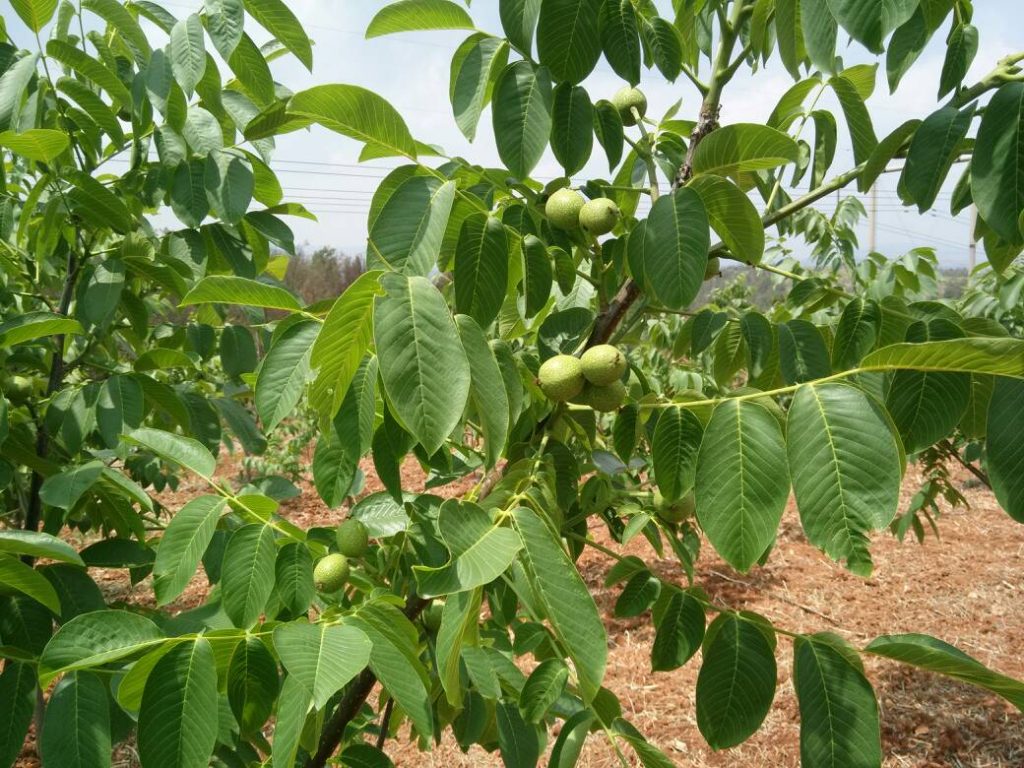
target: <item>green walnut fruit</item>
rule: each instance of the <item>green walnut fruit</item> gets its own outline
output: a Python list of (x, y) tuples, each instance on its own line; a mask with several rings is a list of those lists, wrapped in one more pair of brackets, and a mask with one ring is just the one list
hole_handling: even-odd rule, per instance
[(19, 375), (12, 375), (3, 382), (3, 393), (12, 404), (20, 404), (29, 400), (36, 390), (36, 384), (34, 379)]
[(353, 519), (347, 519), (338, 526), (336, 533), (337, 546), (342, 555), (351, 558), (358, 558), (363, 556), (368, 550), (369, 537), (367, 528), (361, 521)]
[(624, 86), (613, 95), (611, 101), (619, 113), (621, 120), (625, 126), (633, 126), (637, 124), (637, 120), (632, 111), (634, 107), (642, 119), (646, 115), (647, 101), (645, 94), (636, 87)]
[(545, 205), (545, 213), (552, 226), (560, 229), (569, 231), (576, 230), (579, 225), (580, 212), (586, 202), (582, 195), (574, 190), (567, 188), (562, 188), (551, 194)]
[(695, 497), (691, 492), (679, 500), (670, 504), (662, 503), (658, 511), (658, 515), (667, 522), (678, 524), (694, 517), (695, 513)]
[(621, 379), (628, 367), (626, 358), (617, 347), (607, 344), (602, 344), (587, 349), (580, 358), (585, 378), (592, 384), (600, 386), (610, 385)]
[(582, 229), (591, 235), (597, 237), (611, 232), (620, 218), (620, 211), (617, 205), (611, 200), (607, 198), (598, 198), (589, 201), (584, 204), (579, 213), (579, 224)]
[(433, 601), (422, 614), (422, 620), (425, 627), (429, 632), (435, 634), (439, 631), (441, 624), (444, 605), (444, 601)]
[(589, 387), (589, 404), (596, 412), (609, 412), (617, 410), (624, 402), (626, 394), (626, 387), (620, 379), (608, 385), (593, 385)]
[(582, 362), (574, 356), (561, 354), (548, 359), (540, 367), (538, 377), (538, 383), (541, 389), (548, 398), (556, 402), (562, 402), (570, 400), (580, 393), (585, 382)]
[(721, 262), (719, 257), (711, 257), (708, 261), (704, 277), (705, 280), (709, 280), (715, 277), (720, 276), (721, 272)]
[(314, 582), (318, 590), (327, 593), (337, 592), (345, 583), (350, 575), (350, 567), (346, 556), (332, 552), (317, 562), (314, 571)]

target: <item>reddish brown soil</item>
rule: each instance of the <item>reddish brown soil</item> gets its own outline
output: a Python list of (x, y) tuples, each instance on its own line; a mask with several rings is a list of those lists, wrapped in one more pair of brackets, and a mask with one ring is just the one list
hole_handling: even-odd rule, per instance
[[(882, 633), (925, 632), (952, 643), (994, 669), (1024, 679), (1024, 528), (999, 509), (990, 493), (968, 483), (965, 476), (958, 479), (971, 509), (947, 510), (938, 523), (942, 538), (929, 537), (923, 545), (878, 533), (872, 545), (876, 573), (867, 580), (849, 574), (805, 542), (792, 503), (784, 519), (778, 545), (766, 566), (744, 576), (732, 571), (706, 546), (698, 564), (697, 582), (718, 602), (759, 612), (784, 629), (801, 632), (833, 631), (860, 646)], [(779, 647), (779, 685), (774, 706), (763, 728), (743, 746), (717, 754), (708, 749), (695, 726), (694, 691), (699, 659), (672, 673), (650, 673), (649, 654), (653, 635), (648, 618), (617, 620), (610, 615), (619, 589), (602, 587), (610, 562), (592, 549), (582, 559), (582, 571), (607, 619), (610, 651), (606, 685), (620, 696), (626, 717), (683, 768), (739, 766), (789, 768), (799, 766), (799, 717), (791, 682), (791, 645), (782, 638)], [(1021, 768), (1024, 764), (1024, 717), (1005, 701), (966, 685), (869, 657), (866, 668), (879, 696), (886, 768)], [(427, 755), (408, 742), (391, 742), (388, 751), (400, 766), (501, 766), (500, 758), (475, 748), (466, 756), (448, 739)], [(309, 486), (301, 498), (285, 504), (281, 512), (302, 526), (332, 524), (342, 517), (342, 510), (326, 510)], [(661, 578), (684, 582), (677, 562), (658, 559), (638, 536), (627, 550), (653, 563)], [(594, 735), (587, 746), (579, 765), (592, 767), (620, 765), (604, 740)], [(103, 582), (111, 598), (143, 603), (151, 599), (147, 582), (131, 590), (118, 575)], [(166, 500), (172, 509), (203, 489), (187, 483)], [(180, 602), (182, 609), (200, 601), (207, 587), (200, 577)], [(411, 464), (403, 472), (409, 489), (422, 487), (422, 474)], [(905, 486), (904, 505), (916, 489), (918, 478), (912, 470)], [(18, 766), (37, 766), (31, 742)], [(367, 493), (381, 488), (370, 466), (364, 466), (368, 476)], [(469, 483), (443, 489), (444, 495), (460, 493)], [(120, 766), (136, 765), (129, 754), (120, 754)], [(606, 532), (594, 529), (596, 539), (608, 544)]]

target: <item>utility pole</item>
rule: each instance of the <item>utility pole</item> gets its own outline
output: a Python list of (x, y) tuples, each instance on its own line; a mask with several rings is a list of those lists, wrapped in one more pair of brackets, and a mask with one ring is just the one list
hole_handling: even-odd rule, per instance
[(878, 199), (877, 184), (873, 184), (870, 190), (869, 211), (869, 232), (868, 249), (869, 253), (876, 250), (877, 231)]
[(970, 210), (969, 236), (968, 253), (968, 268), (969, 274), (973, 271), (976, 265), (976, 255), (977, 247), (975, 234), (977, 223), (977, 219), (978, 213), (976, 205), (972, 204)]

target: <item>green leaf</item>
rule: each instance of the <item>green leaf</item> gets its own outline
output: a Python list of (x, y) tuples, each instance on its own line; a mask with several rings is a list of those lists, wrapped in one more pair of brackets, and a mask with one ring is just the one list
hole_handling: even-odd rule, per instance
[(1020, 438), (1024, 424), (1024, 411), (1020, 408), (1024, 391), (1024, 381), (999, 377), (996, 381), (989, 406), (987, 419), (988, 431), (985, 444), (986, 464), (993, 490), (1001, 506), (1017, 521), (1024, 522), (1024, 445)]
[(37, 691), (35, 672), (32, 665), (7, 659), (0, 675), (0, 724), (0, 765), (12, 766), (21, 752), (36, 707)]
[(375, 145), (389, 154), (416, 158), (415, 144), (404, 120), (391, 104), (373, 92), (354, 85), (333, 84), (317, 86), (295, 94), (288, 103), (288, 114), (310, 119), (329, 129), (363, 142)]
[(703, 663), (698, 676), (696, 691), (696, 713), (699, 730), (713, 749), (724, 749), (742, 743), (759, 728), (770, 708), (776, 688), (776, 666), (773, 645), (763, 620), (756, 621), (733, 614), (722, 614), (709, 626), (705, 642)]
[(966, 24), (957, 24), (950, 35), (947, 45), (947, 49), (941, 73), (938, 97), (940, 99), (961, 85), (977, 53), (979, 44), (979, 37), (977, 28), (968, 23)]
[(438, 514), (437, 528), (450, 552), (450, 559), (446, 564), (436, 567), (414, 565), (419, 594), (425, 597), (433, 597), (471, 590), (489, 583), (506, 571), (524, 544), (514, 529), (502, 526), (501, 519), (473, 503), (450, 499), (443, 503)]
[(6, 147), (16, 153), (30, 160), (48, 162), (58, 157), (68, 148), (70, 141), (67, 134), (61, 131), (46, 129), (30, 129), (20, 133), (7, 130), (0, 133), (0, 146)]
[(833, 113), (822, 110), (814, 110), (811, 114), (815, 127), (815, 137), (812, 172), (810, 183), (810, 189), (817, 189), (824, 182), (826, 173), (831, 166), (834, 159), (837, 147), (837, 123)]
[(882, 317), (880, 307), (874, 300), (857, 297), (850, 301), (844, 309), (836, 329), (832, 352), (832, 367), (839, 371), (856, 367), (864, 356), (874, 348), (880, 329)]
[(567, 719), (566, 719), (553, 746), (549, 763), (550, 768), (574, 768), (577, 764), (595, 716), (590, 710), (581, 710)]
[(778, 334), (780, 363), (783, 379), (789, 384), (802, 382), (824, 377), (831, 373), (831, 366), (829, 352), (824, 339), (818, 329), (807, 320), (797, 319), (778, 324)]
[(68, 67), (105, 90), (119, 106), (130, 106), (132, 102), (131, 94), (125, 85), (114, 72), (99, 61), (78, 48), (65, 41), (54, 39), (47, 41), (46, 50), (47, 56)]
[(837, 24), (828, 7), (827, 0), (800, 0), (800, 22), (807, 54), (812, 64), (825, 72), (831, 72), (834, 67), (837, 38), (838, 33)]
[(482, 327), (488, 327), (497, 316), (505, 297), (508, 280), (509, 247), (504, 227), (498, 218), (482, 213), (473, 213), (463, 220), (455, 250), (454, 265), (454, 282), (455, 302), (459, 312), (470, 316)]
[(877, 0), (877, 2), (867, 2), (863, 0), (828, 0), (828, 5), (839, 24), (856, 40), (876, 54), (884, 52), (883, 42), (889, 33), (910, 19), (918, 5), (919, 0)]
[(190, 227), (198, 227), (209, 213), (209, 202), (205, 189), (205, 164), (200, 159), (190, 159), (179, 163), (174, 173), (171, 190), (171, 208), (180, 221)]
[(216, 150), (207, 155), (204, 174), (204, 186), (213, 214), (225, 222), (231, 224), (238, 224), (246, 212), (252, 200), (254, 185), (254, 178), (251, 168), (243, 157), (220, 150)]
[(383, 603), (364, 603), (356, 616), (351, 619), (352, 625), (363, 631), (372, 643), (369, 665), (384, 687), (413, 722), (417, 730), (424, 735), (433, 733), (433, 716), (430, 701), (430, 679), (420, 657), (420, 637), (417, 629), (402, 612), (393, 606)]
[[(12, 125), (17, 125), (15, 118), (28, 92), (29, 81), (37, 75), (37, 64), (39, 58), (37, 54), (28, 54), (13, 62), (0, 78), (0, 130), (8, 130)], [(40, 184), (37, 188), (42, 192), (44, 187)]]
[(971, 125), (974, 109), (973, 105), (961, 110), (949, 106), (938, 110), (925, 119), (915, 132), (909, 148), (899, 185), (916, 204), (922, 213), (933, 206), (951, 168), (959, 153), (960, 147)]
[(552, 124), (552, 92), (547, 68), (536, 69), (527, 61), (517, 61), (508, 65), (499, 75), (494, 87), (492, 110), (493, 129), (499, 155), (502, 161), (512, 174), (520, 178), (527, 178), (541, 158), (548, 143)]
[(272, 768), (294, 768), (300, 739), (309, 713), (312, 696), (298, 679), (291, 675), (286, 675), (282, 684), (277, 706), (278, 712), (275, 724), (271, 764)]
[(158, 547), (153, 569), (153, 586), (158, 605), (166, 605), (178, 597), (191, 580), (211, 540), (221, 515), (227, 504), (226, 500), (218, 496), (204, 495), (190, 500), (171, 520), (163, 534)]
[(386, 294), (376, 300), (373, 318), (373, 330), (382, 380), (389, 399), (403, 424), (430, 455), (438, 450), (459, 422), (469, 393), (470, 371), (466, 354), (459, 340), (453, 319), (443, 298), (430, 281), (422, 277), (406, 277), (390, 272), (380, 280)]
[(971, 163), (971, 189), (973, 200), (985, 222), (1008, 243), (1020, 243), (1024, 238), (1020, 229), (1020, 219), (1024, 204), (1024, 154), (1019, 150), (1024, 143), (1024, 82), (1012, 82), (1001, 85), (986, 107), (978, 132)]
[(128, 440), (148, 450), (164, 460), (193, 472), (204, 479), (211, 479), (216, 469), (216, 459), (201, 443), (194, 439), (147, 427), (143, 427), (135, 430), (126, 436)]
[(118, 610), (105, 610), (81, 615), (62, 625), (46, 645), (39, 659), (39, 676), (41, 684), (45, 685), (60, 673), (103, 665), (151, 649), (165, 641), (160, 629), (149, 619), (130, 612)]
[(789, 411), (787, 435), (789, 467), (802, 524), (810, 542), (836, 560), (845, 559), (850, 571), (869, 576), (872, 567), (868, 535), (870, 531), (883, 529), (892, 521), (897, 509), (902, 478), (900, 451), (886, 417), (878, 405), (860, 390), (845, 384), (826, 384), (800, 387)]
[(471, 141), (475, 138), (477, 127), (482, 110), (490, 100), (497, 73), (505, 67), (508, 59), (509, 47), (507, 41), (482, 33), (477, 33), (466, 39), (453, 55), (450, 71), (449, 97), (457, 125), (463, 134)]
[(863, 673), (857, 652), (839, 637), (832, 635), (812, 635), (796, 638), (794, 649), (794, 681), (800, 712), (801, 765), (809, 768), (880, 768), (882, 761), (878, 707), (872, 687)]
[(1004, 698), (1024, 712), (1024, 683), (992, 671), (971, 657), (953, 646), (931, 636), (911, 633), (911, 634), (884, 635), (875, 639), (865, 648), (866, 652), (911, 665), (986, 689)]
[(860, 366), (862, 370), (883, 370), (906, 369), (920, 371), (942, 371), (984, 373), (1024, 379), (1024, 341), (1009, 338), (972, 337), (913, 343), (899, 343), (880, 348), (863, 359)]
[(277, 664), (274, 658), (261, 639), (250, 636), (236, 646), (231, 658), (227, 676), (227, 695), (231, 710), (243, 735), (257, 733), (270, 716), (280, 688)]
[(109, 377), (102, 387), (96, 405), (97, 426), (108, 448), (116, 448), (120, 441), (120, 435), (129, 430), (140, 426), (145, 415), (144, 393), (140, 384), (129, 375), (120, 374)]
[(291, 292), (282, 287), (247, 278), (231, 275), (209, 275), (200, 280), (182, 299), (179, 306), (190, 306), (215, 303), (250, 306), (295, 311), (301, 310), (301, 305)]
[(331, 419), (340, 407), (355, 374), (370, 345), (373, 333), (373, 315), (374, 297), (380, 293), (380, 271), (368, 271), (355, 280), (335, 302), (327, 316), (313, 346), (309, 365), (318, 372), (309, 393), (309, 402), (320, 413), (322, 422)]
[(797, 161), (799, 157), (797, 143), (785, 133), (763, 125), (738, 123), (721, 127), (711, 133), (702, 140), (694, 153), (693, 164), (694, 175), (711, 174), (722, 176), (734, 176), (741, 173), (769, 169)]
[(207, 63), (202, 22), (197, 14), (193, 14), (175, 23), (170, 33), (168, 50), (173, 74), (176, 81), (187, 96), (191, 96), (198, 84), (202, 81)]
[(602, 4), (600, 14), (600, 35), (604, 55), (614, 72), (635, 87), (640, 81), (641, 49), (636, 13), (631, 0), (608, 0)]
[(574, 86), (567, 83), (561, 83), (555, 88), (553, 97), (551, 147), (557, 161), (562, 165), (566, 176), (571, 176), (581, 170), (589, 159), (593, 144), (593, 108), (586, 90), (581, 86)]
[(789, 493), (789, 480), (785, 457), (785, 445), (778, 421), (766, 408), (753, 402), (732, 399), (721, 403), (716, 407), (706, 428), (698, 454), (695, 481), (696, 513), (703, 529), (717, 552), (737, 570), (745, 572), (755, 564), (773, 542)]
[(304, 544), (297, 542), (288, 542), (278, 552), (275, 564), (275, 587), (282, 604), (291, 615), (299, 616), (305, 614), (315, 596), (314, 578), (313, 574), (314, 566), (309, 550)]
[(155, 665), (146, 682), (138, 718), (138, 752), (142, 765), (165, 765), (180, 768), (206, 768), (217, 739), (218, 716), (217, 672), (213, 650), (208, 640), (200, 638), (192, 642), (178, 644), (164, 655)]
[(879, 142), (868, 157), (863, 170), (858, 177), (858, 189), (862, 192), (866, 192), (873, 186), (888, 164), (904, 147), (920, 126), (923, 121), (916, 119), (912, 119), (903, 123), (890, 134)]
[(692, 179), (688, 186), (699, 195), (704, 206), (711, 226), (729, 249), (738, 259), (749, 264), (759, 263), (764, 251), (765, 240), (763, 223), (756, 208), (744, 192), (734, 184), (724, 178), (709, 173)]
[(527, 722), (539, 723), (549, 709), (562, 694), (568, 679), (569, 670), (563, 660), (553, 658), (541, 662), (530, 674), (520, 693), (519, 702), (520, 711)]
[[(970, 393), (970, 377), (960, 373), (941, 373), (916, 370), (899, 370), (889, 383), (885, 404), (902, 437), (907, 453), (915, 453), (945, 437), (959, 421), (966, 408)], [(963, 331), (949, 320), (937, 319), (927, 323), (919, 321), (910, 326), (906, 337), (912, 342), (927, 342), (933, 339), (953, 339), (963, 335)]]
[(646, 20), (642, 28), (643, 36), (651, 53), (652, 58), (657, 68), (668, 81), (674, 82), (677, 78), (681, 71), (683, 52), (679, 33), (673, 24), (660, 16), (653, 16)]
[(461, 341), (469, 362), (471, 375), (470, 400), (482, 427), (485, 444), (485, 462), (488, 467), (494, 467), (501, 457), (509, 431), (509, 405), (507, 392), (499, 365), (482, 329), (472, 318), (463, 314), (455, 317)]
[(390, 196), (370, 225), (368, 243), (370, 266), (376, 268), (381, 267), (409, 274), (428, 276), (435, 267), (456, 192), (456, 182), (443, 182), (433, 177), (413, 176), (400, 184)]
[(329, 507), (334, 508), (342, 504), (351, 489), (357, 473), (360, 459), (371, 448), (376, 406), (376, 388), (378, 368), (376, 358), (367, 357), (357, 371), (329, 431), (318, 441), (313, 460), (313, 480), (318, 493)]
[(75, 101), (110, 137), (119, 146), (124, 143), (124, 133), (114, 112), (91, 88), (75, 78), (62, 76), (57, 78), (56, 84), (58, 89)]
[(537, 315), (547, 303), (551, 295), (553, 283), (553, 271), (550, 257), (544, 244), (539, 238), (531, 234), (526, 234), (522, 240), (521, 247), (523, 258), (523, 291), (525, 299), (525, 314), (527, 318)]
[(273, 530), (269, 525), (250, 524), (237, 529), (228, 540), (223, 559), (221, 586), (223, 610), (237, 627), (247, 628), (255, 624), (273, 591), (276, 555)]
[(245, 9), (248, 14), (300, 60), (307, 70), (312, 71), (313, 61), (311, 42), (295, 15), (282, 0), (244, 0)]
[(660, 413), (651, 443), (652, 459), (656, 482), (664, 499), (669, 502), (680, 499), (694, 489), (697, 455), (703, 434), (703, 427), (693, 414), (683, 408), (670, 407)]
[(76, 565), (84, 564), (78, 553), (65, 541), (47, 533), (28, 530), (6, 529), (0, 529), (0, 552), (46, 558)]
[(0, 554), (0, 586), (5, 590), (12, 590), (30, 597), (48, 608), (55, 614), (59, 614), (61, 609), (59, 600), (53, 587), (43, 575), (16, 557), (5, 554)]
[(400, 32), (428, 30), (475, 29), (473, 21), (464, 8), (449, 0), (398, 0), (387, 5), (377, 12), (367, 27), (366, 34), (367, 39)]
[(695, 597), (679, 589), (669, 587), (664, 590), (654, 610), (655, 637), (651, 649), (651, 662), (653, 671), (670, 671), (681, 667), (700, 649), (705, 633), (706, 616), (703, 607)]
[[(599, 100), (594, 106), (594, 131), (600, 144), (605, 151), (609, 164), (609, 169), (613, 170), (620, 164), (624, 143), (624, 129), (620, 114), (611, 102), (604, 100)], [(622, 0), (627, 3), (631, 0)]]
[(31, 31), (37, 33), (51, 20), (57, 8), (58, 0), (11, 0), (11, 5), (17, 14)]
[(49, 336), (69, 334), (84, 334), (84, 330), (78, 321), (58, 314), (43, 311), (26, 313), (14, 316), (0, 324), (0, 343), (6, 348)]
[(291, 325), (275, 342), (258, 369), (255, 388), (255, 406), (266, 432), (273, 430), (281, 421), (293, 413), (304, 393), (310, 374), (310, 361), (313, 345), (322, 327), (315, 321)]
[(929, 41), (934, 30), (928, 28), (923, 11), (919, 6), (912, 17), (895, 31), (889, 43), (886, 58), (886, 69), (890, 93), (895, 93), (903, 77), (915, 63)]
[(242, 38), (245, 13), (242, 0), (204, 0), (204, 19), (207, 31), (216, 48), (224, 60), (229, 60)]
[(845, 117), (853, 146), (855, 162), (859, 164), (868, 161), (878, 144), (874, 128), (864, 99), (858, 91), (856, 84), (848, 77), (839, 74), (828, 81), (839, 101)]
[[(693, 189), (682, 188), (669, 195), (663, 195), (653, 205), (639, 244), (644, 264), (644, 280), (660, 302), (671, 308), (684, 308), (694, 300), (703, 282), (710, 242), (708, 217), (700, 197)], [(634, 229), (629, 240), (633, 247)]]
[(799, 79), (801, 75), (800, 67), (806, 57), (806, 51), (801, 26), (798, 0), (775, 0), (775, 29), (778, 40), (780, 60), (794, 79)]
[(104, 610), (106, 608), (105, 599), (96, 582), (91, 579), (83, 568), (61, 563), (43, 566), (39, 570), (54, 587), (61, 604), (60, 622), (65, 623), (75, 617), (92, 611)]
[(537, 30), (537, 45), (539, 62), (550, 70), (555, 80), (575, 84), (581, 82), (594, 68), (601, 54), (601, 41), (599, 33), (600, 0), (542, 0)]
[(516, 508), (511, 520), (523, 539), (524, 546), (520, 557), (527, 577), (545, 618), (573, 662), (579, 682), (580, 695), (585, 703), (591, 702), (599, 691), (606, 667), (607, 647), (605, 630), (593, 598), (574, 564), (569, 558), (557, 537), (542, 518), (528, 508)]
[(289, 623), (278, 626), (273, 633), (274, 644), (283, 665), (290, 675), (301, 684), (312, 697), (313, 704), (321, 710), (334, 694), (359, 673), (369, 662), (372, 645), (366, 635), (354, 626), (345, 625)]
[(518, 707), (511, 703), (500, 701), (496, 707), (495, 718), (499, 751), (501, 755), (502, 762), (506, 768), (530, 768), (538, 764), (542, 750), (541, 738), (537, 727), (526, 722), (523, 718)]
[(503, 31), (513, 46), (529, 54), (532, 49), (532, 45), (535, 29), (540, 12), (542, 0), (499, 0), (498, 6), (500, 19)]
[(49, 765), (67, 766), (67, 768), (105, 768), (111, 764), (110, 704), (106, 686), (98, 676), (82, 672), (66, 676), (51, 693), (47, 706), (39, 743), (41, 758)]

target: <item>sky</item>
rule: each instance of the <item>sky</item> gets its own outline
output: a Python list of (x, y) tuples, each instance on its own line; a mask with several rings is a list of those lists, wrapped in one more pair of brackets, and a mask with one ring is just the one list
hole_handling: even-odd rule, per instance
[[(449, 68), (452, 54), (469, 31), (413, 32), (365, 40), (364, 32), (372, 16), (387, 3), (374, 0), (287, 0), (314, 42), (314, 67), (311, 73), (289, 55), (270, 64), (277, 80), (295, 91), (323, 83), (352, 83), (373, 90), (391, 102), (405, 118), (414, 137), (481, 165), (500, 165), (490, 127), (490, 109), (484, 111), (475, 142), (470, 144), (456, 127), (448, 98)], [(366, 217), (372, 192), (397, 159), (380, 159), (359, 165), (360, 143), (316, 126), (278, 139), (273, 163), (289, 200), (300, 201), (319, 217), (317, 223), (290, 217), (297, 241), (313, 248), (328, 244), (353, 255), (365, 251)], [(966, 266), (969, 235), (969, 213), (953, 217), (949, 211), (949, 196), (959, 172), (955, 167), (933, 211), (920, 216), (915, 208), (905, 209), (894, 192), (898, 174), (884, 175), (878, 185), (876, 249), (892, 258), (918, 245), (933, 245), (944, 267)], [(879, 139), (911, 117), (923, 118), (938, 107), (936, 99), (948, 20), (894, 93), (889, 94), (881, 61), (875, 92), (869, 103)], [(744, 67), (727, 87), (722, 100), (722, 122), (764, 122), (782, 94), (794, 81), (776, 60), (753, 75)], [(980, 31), (980, 50), (967, 79), (971, 82), (991, 70), (999, 57), (1024, 48), (1024, 27), (1012, 20), (1020, 13), (1019, 0), (976, 0), (974, 24)], [(668, 84), (656, 70), (644, 70), (640, 86), (648, 96), (650, 116), (659, 116), (681, 97), (680, 118), (694, 118), (700, 97), (684, 76)], [(609, 97), (623, 84), (603, 59), (584, 83), (592, 100)], [(501, 35), (496, 0), (477, 0), (470, 11), (479, 29)], [(839, 146), (830, 176), (854, 166), (849, 138), (841, 124)], [(593, 159), (576, 178), (608, 177), (608, 165), (596, 141)], [(549, 150), (533, 174), (543, 180), (563, 175)], [(839, 52), (848, 65), (873, 61), (855, 42), (846, 50), (842, 38)], [(179, 18), (201, 9), (201, 3), (163, 0), (162, 5)], [(30, 48), (28, 34), (11, 14), (5, 13), (15, 39)], [(841, 114), (829, 91), (818, 105)], [(868, 247), (868, 224), (864, 221), (858, 231), (862, 248)], [(267, 35), (246, 28), (258, 43)], [(814, 139), (810, 125), (803, 138)]]

